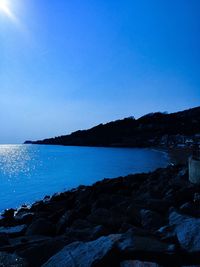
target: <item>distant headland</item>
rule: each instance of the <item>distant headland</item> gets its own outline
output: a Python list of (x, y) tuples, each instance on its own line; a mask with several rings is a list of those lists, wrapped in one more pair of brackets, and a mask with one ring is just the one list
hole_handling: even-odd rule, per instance
[(200, 107), (197, 107), (174, 113), (162, 113), (160, 112), (150, 113), (137, 119), (130, 117), (110, 122), (105, 124), (101, 124), (87, 130), (80, 130), (67, 135), (35, 141), (26, 141), (25, 144), (61, 145), (72, 146), (93, 146), (116, 147), (151, 147), (155, 146), (172, 148), (177, 147), (191, 147), (195, 143), (200, 144)]

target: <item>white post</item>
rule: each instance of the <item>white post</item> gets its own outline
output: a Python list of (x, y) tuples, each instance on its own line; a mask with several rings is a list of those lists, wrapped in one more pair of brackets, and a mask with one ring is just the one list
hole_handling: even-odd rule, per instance
[(200, 158), (198, 158), (191, 156), (189, 159), (189, 178), (190, 182), (196, 184), (200, 184)]

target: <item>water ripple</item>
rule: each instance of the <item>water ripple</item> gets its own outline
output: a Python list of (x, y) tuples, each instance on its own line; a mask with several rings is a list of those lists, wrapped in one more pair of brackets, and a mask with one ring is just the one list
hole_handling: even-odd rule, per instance
[(33, 165), (34, 157), (33, 153), (30, 153), (29, 146), (17, 145), (1, 145), (0, 148), (0, 172), (10, 178), (13, 177), (17, 176), (21, 174), (28, 175), (30, 172), (30, 164), (34, 169), (34, 163)]

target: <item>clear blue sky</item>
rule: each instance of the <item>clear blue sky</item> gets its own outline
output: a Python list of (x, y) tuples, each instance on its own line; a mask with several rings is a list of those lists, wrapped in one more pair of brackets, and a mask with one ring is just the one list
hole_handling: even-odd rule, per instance
[(0, 14), (0, 121), (1, 125), (0, 136), (0, 143), (20, 143), (27, 139), (39, 139), (69, 133), (77, 129), (83, 129), (104, 122), (133, 115), (137, 117), (153, 111), (167, 111), (171, 112), (200, 105), (200, 0), (194, 0), (67, 0), (8, 0), (15, 19), (10, 18), (1, 9)]

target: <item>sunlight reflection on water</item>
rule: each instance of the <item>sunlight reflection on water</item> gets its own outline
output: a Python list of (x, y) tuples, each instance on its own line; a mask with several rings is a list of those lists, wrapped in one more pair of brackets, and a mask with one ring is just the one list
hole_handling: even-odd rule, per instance
[(44, 197), (46, 195), (76, 187), (82, 184), (86, 185), (91, 184), (101, 179), (116, 177), (120, 175), (126, 175), (130, 173), (143, 172), (153, 170), (159, 167), (163, 167), (167, 165), (169, 161), (165, 154), (161, 152), (148, 149), (127, 149), (84, 147), (45, 146), (37, 145), (0, 145), (0, 212), (6, 208), (17, 207), (25, 203), (29, 204)]
[(35, 170), (35, 166), (34, 164), (36, 153), (34, 156), (34, 151), (30, 151), (30, 150), (29, 146), (17, 145), (1, 145), (0, 148), (0, 170), (2, 173), (10, 178), (12, 177), (16, 177), (21, 174), (29, 176), (30, 172), (30, 167)]

